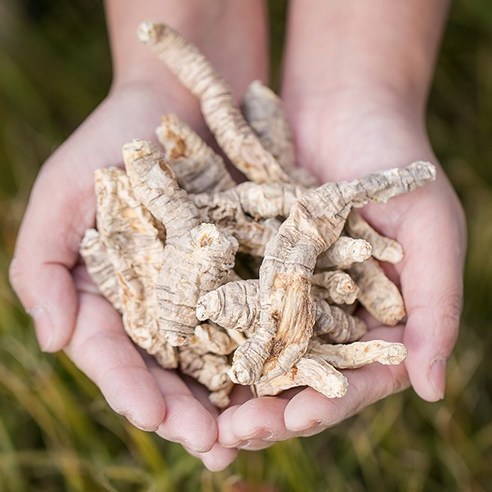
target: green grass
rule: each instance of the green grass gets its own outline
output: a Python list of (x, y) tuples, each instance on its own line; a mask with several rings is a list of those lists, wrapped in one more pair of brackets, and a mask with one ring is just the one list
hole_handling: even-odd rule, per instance
[[(449, 383), (445, 400), (435, 405), (424, 403), (409, 391), (376, 404), (340, 426), (312, 438), (281, 443), (263, 452), (245, 453), (226, 471), (212, 475), (180, 448), (134, 428), (110, 411), (94, 386), (62, 355), (43, 355), (37, 347), (31, 326), (8, 286), (6, 272), (15, 236), (39, 164), (65, 139), (105, 95), (110, 82), (109, 59), (101, 3), (94, 1), (4, 1), (0, 8), (0, 264), (0, 491), (102, 491), (233, 490), (238, 479), (246, 481), (252, 490), (341, 491), (387, 490), (392, 491), (492, 491), (492, 304), (490, 300), (492, 281), (492, 144), (492, 11), (485, 1), (457, 0), (453, 7), (432, 92), (428, 122), (433, 143), (464, 203), (469, 223), (469, 249), (465, 279), (466, 297), (461, 335), (449, 369)], [(275, 2), (275, 23), (272, 31), (277, 39), (283, 34), (278, 19), (284, 12), (284, 2)], [(272, 51), (279, 52), (278, 42)]]

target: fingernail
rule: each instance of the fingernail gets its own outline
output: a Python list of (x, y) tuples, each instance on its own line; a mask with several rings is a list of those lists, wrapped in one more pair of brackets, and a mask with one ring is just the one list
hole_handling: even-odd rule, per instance
[(434, 390), (436, 396), (436, 400), (440, 400), (444, 398), (445, 389), (446, 371), (446, 359), (442, 358), (436, 358), (432, 363), (428, 375), (428, 379), (431, 385)]
[(243, 437), (243, 441), (256, 439), (257, 440), (270, 440), (274, 438), (274, 435), (271, 430), (259, 429), (252, 433)]
[(297, 432), (303, 432), (312, 430), (313, 428), (317, 428), (322, 426), (323, 424), (324, 426), (324, 421), (321, 419), (314, 419), (310, 420), (304, 422), (306, 423), (300, 425), (294, 430)]
[(183, 445), (188, 448), (192, 451), (198, 454), (203, 454), (208, 452), (212, 449), (213, 445), (212, 446), (200, 445), (197, 446), (196, 443), (192, 443), (187, 439), (183, 439), (181, 440)]
[(313, 425), (305, 430), (297, 433), (299, 436), (304, 437), (309, 437), (313, 435), (318, 434), (324, 431), (325, 430), (330, 426), (326, 423), (320, 423), (322, 424)]
[(53, 329), (50, 317), (45, 308), (39, 306), (26, 311), (31, 316), (33, 320), (37, 339), (40, 347), (42, 351), (46, 352), (50, 351), (53, 344)]
[(133, 417), (133, 415), (126, 411), (122, 410), (115, 410), (116, 412), (126, 418), (129, 422), (131, 424), (137, 428), (146, 432), (153, 432), (157, 431), (158, 427), (159, 426), (152, 426), (146, 425), (141, 423)]
[(225, 448), (231, 449), (236, 448), (244, 441), (237, 441), (233, 443), (221, 443), (221, 445)]

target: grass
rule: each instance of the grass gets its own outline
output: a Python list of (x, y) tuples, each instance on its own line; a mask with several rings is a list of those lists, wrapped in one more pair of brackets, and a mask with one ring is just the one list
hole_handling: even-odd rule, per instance
[[(492, 329), (491, 279), (492, 199), (492, 9), (480, 0), (458, 0), (454, 3), (432, 91), (428, 121), (433, 144), (462, 199), (469, 221), (469, 248), (465, 281), (465, 308), (460, 338), (449, 368), (449, 382), (445, 400), (437, 404), (425, 404), (410, 392), (399, 394), (369, 408), (347, 422), (316, 437), (282, 443), (262, 452), (244, 453), (226, 472), (211, 474), (178, 447), (133, 428), (109, 410), (97, 390), (63, 355), (49, 356), (39, 353), (29, 321), (7, 285), (6, 273), (17, 230), (38, 167), (104, 97), (110, 83), (109, 58), (101, 5), (94, 1), (4, 1), (0, 7), (0, 295), (0, 490), (8, 492), (41, 491), (147, 491), (202, 490), (207, 492), (240, 490), (238, 480), (244, 481), (252, 490), (325, 491), (483, 491), (492, 490)], [(283, 33), (277, 18), (286, 10), (284, 2), (274, 2), (274, 33), (277, 40)]]

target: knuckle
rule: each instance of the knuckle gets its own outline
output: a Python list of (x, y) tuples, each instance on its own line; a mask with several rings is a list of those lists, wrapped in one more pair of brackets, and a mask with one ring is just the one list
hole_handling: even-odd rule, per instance
[(441, 327), (441, 344), (443, 355), (447, 357), (449, 356), (453, 348), (457, 338), (460, 324), (462, 308), (462, 298), (461, 293), (454, 293), (443, 300), (439, 308), (438, 315), (438, 321)]
[(22, 289), (24, 284), (25, 270), (24, 265), (21, 259), (16, 256), (15, 255), (10, 264), (8, 273), (9, 275), (9, 281), (12, 287), (17, 294), (21, 294)]
[(388, 394), (398, 393), (405, 390), (410, 386), (410, 382), (409, 377), (404, 364), (399, 364), (401, 365), (393, 367), (391, 366), (386, 366), (386, 370), (390, 373), (390, 386)]
[(462, 305), (462, 298), (461, 293), (456, 293), (447, 297), (443, 303), (441, 307), (442, 317), (445, 326), (451, 329), (455, 328), (459, 325), (461, 317)]

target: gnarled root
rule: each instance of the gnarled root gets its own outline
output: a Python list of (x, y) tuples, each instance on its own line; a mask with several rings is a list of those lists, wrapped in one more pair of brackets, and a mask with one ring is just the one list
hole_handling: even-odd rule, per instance
[(230, 160), (240, 170), (251, 180), (257, 182), (289, 182), (290, 178), (271, 154), (265, 150), (258, 138), (246, 122), (235, 102), (230, 88), (196, 47), (186, 42), (177, 32), (162, 24), (147, 22), (140, 24), (138, 35), (141, 41), (148, 45), (177, 77), (199, 100), (203, 116), (215, 138)]
[(136, 195), (152, 214), (157, 219), (163, 223), (166, 229), (166, 242), (163, 255), (163, 262), (157, 283), (157, 297), (159, 305), (159, 326), (171, 344), (177, 346), (185, 344), (193, 333), (198, 321), (195, 315), (195, 309), (198, 298), (204, 293), (217, 287), (227, 280), (233, 267), (238, 244), (235, 238), (225, 232), (221, 231), (213, 224), (202, 223), (200, 215), (184, 190), (180, 189), (173, 172), (161, 156), (157, 147), (148, 142), (136, 141), (124, 146), (123, 155), (130, 182)]

